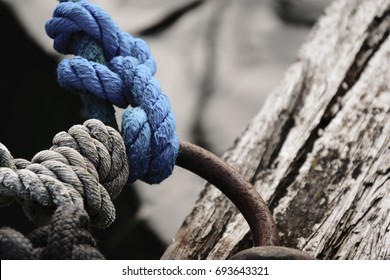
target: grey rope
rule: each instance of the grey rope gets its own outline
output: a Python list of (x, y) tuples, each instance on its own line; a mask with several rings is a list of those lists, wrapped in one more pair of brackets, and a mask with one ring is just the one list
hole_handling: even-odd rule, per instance
[(117, 131), (97, 120), (93, 119), (85, 121), (83, 125), (75, 125), (66, 132), (60, 132), (53, 139), (53, 145), (50, 149), (37, 153), (30, 162), (23, 159), (13, 159), (6, 147), (0, 143), (0, 206), (4, 206), (14, 199), (22, 204), (27, 217), (34, 222), (39, 224), (38, 217), (41, 211), (37, 211), (37, 204), (53, 210), (59, 206), (73, 204), (81, 208), (85, 208), (90, 218), (93, 226), (101, 228), (109, 226), (115, 218), (115, 209), (112, 201), (121, 191), (128, 178), (129, 170), (125, 149), (121, 135)]
[(75, 205), (68, 204), (68, 205), (59, 206), (54, 213), (48, 225), (36, 229), (26, 236), (15, 230), (7, 227), (0, 229), (0, 259), (7, 259), (27, 260), (36, 259), (53, 259), (57, 260), (66, 259), (78, 259), (82, 260), (93, 259), (105, 259), (96, 247), (96, 242), (89, 231), (89, 216), (84, 210)]
[(30, 241), (21, 233), (12, 229), (7, 227), (2, 227), (4, 228), (0, 228), (0, 257), (3, 261), (3, 259), (13, 259), (17, 260), (18, 259), (22, 260), (33, 259), (37, 259), (34, 255), (34, 251)]

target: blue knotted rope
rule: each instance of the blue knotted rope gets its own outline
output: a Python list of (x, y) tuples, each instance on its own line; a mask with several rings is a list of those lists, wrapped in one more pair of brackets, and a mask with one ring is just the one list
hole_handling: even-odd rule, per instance
[(79, 91), (87, 91), (94, 94), (98, 99), (107, 101), (118, 107), (125, 108), (130, 104), (133, 108), (124, 111), (122, 118), (122, 134), (124, 139), (131, 168), (129, 181), (140, 179), (151, 184), (159, 183), (171, 174), (175, 164), (179, 148), (179, 142), (175, 131), (176, 121), (168, 99), (154, 76), (156, 69), (155, 62), (146, 43), (142, 40), (122, 31), (105, 12), (95, 5), (83, 1), (62, 1), (55, 10), (52, 19), (47, 22), (46, 29), (48, 36), (54, 39), (54, 49), (63, 54), (76, 54), (73, 59), (65, 59), (58, 65), (58, 81), (62, 87)]

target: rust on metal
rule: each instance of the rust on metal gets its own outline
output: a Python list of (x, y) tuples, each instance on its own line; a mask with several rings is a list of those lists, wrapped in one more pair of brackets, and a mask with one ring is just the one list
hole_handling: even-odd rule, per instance
[(279, 245), (279, 235), (272, 215), (267, 205), (259, 194), (252, 185), (248, 182), (231, 166), (211, 152), (191, 143), (185, 141), (181, 141), (178, 157), (176, 163), (177, 165), (190, 171), (202, 177), (219, 189), (225, 195), (229, 198), (242, 214), (248, 223), (252, 233), (254, 246), (275, 246)]

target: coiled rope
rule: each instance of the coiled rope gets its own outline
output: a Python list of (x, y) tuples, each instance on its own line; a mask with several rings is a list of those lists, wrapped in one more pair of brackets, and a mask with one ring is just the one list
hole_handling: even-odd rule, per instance
[(122, 118), (122, 132), (130, 165), (130, 182), (140, 179), (150, 184), (159, 183), (170, 175), (174, 168), (179, 148), (179, 142), (175, 131), (176, 121), (167, 97), (154, 77), (156, 69), (155, 62), (146, 43), (142, 40), (120, 30), (111, 17), (97, 6), (83, 1), (61, 1), (55, 10), (52, 18), (46, 23), (46, 31), (49, 37), (54, 38), (54, 48), (61, 54), (75, 54), (74, 58), (63, 60), (58, 67), (58, 81), (62, 87), (82, 92), (86, 91), (95, 95), (101, 100), (107, 101), (118, 107), (125, 108), (129, 105), (133, 107), (124, 112)]
[(121, 136), (117, 131), (97, 120), (88, 120), (82, 125), (75, 125), (66, 132), (60, 132), (53, 139), (53, 145), (50, 149), (37, 153), (30, 162), (23, 159), (13, 159), (6, 147), (0, 144), (0, 206), (6, 206), (15, 199), (22, 204), (27, 217), (38, 225), (41, 214), (38, 205), (51, 209), (64, 205), (73, 204), (80, 208), (85, 208), (90, 217), (93, 226), (103, 228), (109, 226), (115, 218), (115, 210), (112, 200), (117, 197), (128, 178), (128, 165), (123, 142)]

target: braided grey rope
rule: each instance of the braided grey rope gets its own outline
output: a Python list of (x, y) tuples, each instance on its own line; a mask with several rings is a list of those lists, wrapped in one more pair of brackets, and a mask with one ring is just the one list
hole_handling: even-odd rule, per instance
[(66, 259), (77, 259), (82, 260), (91, 259), (104, 259), (104, 257), (99, 251), (95, 240), (89, 231), (90, 220), (88, 215), (85, 210), (75, 205), (67, 204), (68, 205), (59, 206), (55, 211), (47, 225), (37, 228), (26, 236), (19, 232), (11, 228), (4, 227), (0, 229), (0, 259), (25, 259), (53, 259), (57, 260)]
[(5, 206), (15, 199), (22, 204), (27, 217), (37, 224), (36, 204), (52, 209), (62, 205), (74, 204), (85, 208), (90, 217), (93, 226), (103, 228), (109, 226), (115, 218), (115, 209), (112, 202), (121, 191), (128, 178), (129, 170), (124, 144), (121, 135), (114, 129), (105, 125), (98, 120), (92, 119), (80, 125), (73, 126), (66, 132), (60, 132), (53, 139), (53, 145), (50, 149), (37, 153), (30, 162), (23, 159), (13, 159), (6, 147), (0, 143), (0, 206)]

